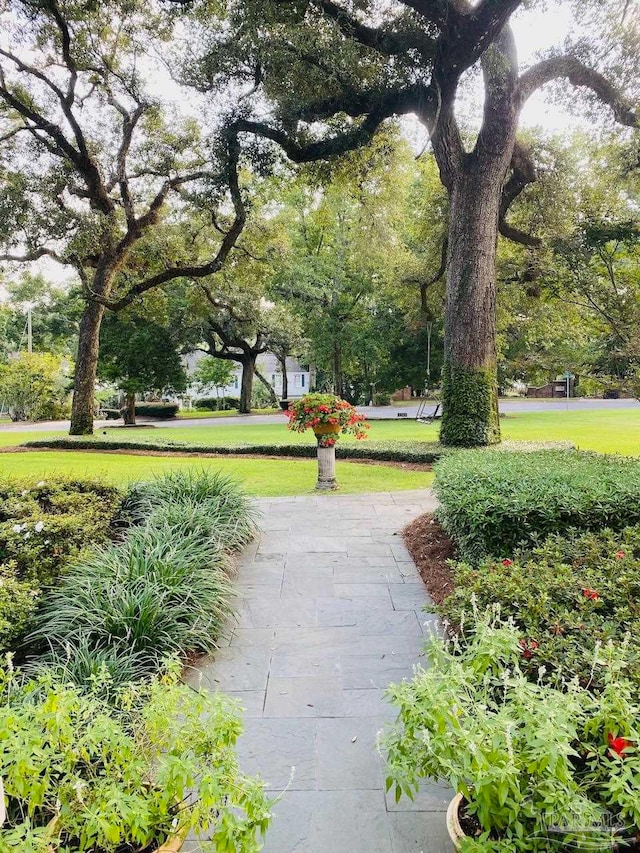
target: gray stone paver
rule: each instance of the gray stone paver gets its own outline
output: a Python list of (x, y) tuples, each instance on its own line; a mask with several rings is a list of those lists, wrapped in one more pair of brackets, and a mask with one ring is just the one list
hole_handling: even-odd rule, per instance
[(306, 496), (260, 500), (263, 533), (243, 555), (237, 577), (237, 622), (230, 628), (228, 644), (191, 674), (191, 681), (209, 689), (221, 689), (238, 698), (245, 709), (245, 733), (239, 743), (241, 766), (247, 772), (260, 774), (273, 794), (286, 790), (274, 808), (273, 821), (266, 838), (264, 853), (451, 853), (446, 831), (444, 814), (450, 795), (444, 788), (426, 784), (414, 802), (403, 797), (397, 805), (384, 791), (385, 766), (376, 746), (377, 732), (394, 717), (393, 707), (382, 698), (388, 683), (411, 676), (414, 665), (423, 659), (423, 630), (436, 622), (420, 610), (429, 597), (398, 532), (411, 519), (434, 508), (435, 500), (429, 489), (424, 491), (347, 496)]

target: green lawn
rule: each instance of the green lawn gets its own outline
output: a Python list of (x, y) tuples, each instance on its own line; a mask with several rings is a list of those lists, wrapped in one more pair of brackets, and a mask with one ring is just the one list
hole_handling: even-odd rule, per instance
[[(264, 459), (211, 459), (193, 460), (177, 458), (46, 451), (35, 453), (0, 454), (0, 473), (41, 477), (56, 469), (78, 474), (86, 473), (101, 474), (116, 482), (132, 481), (171, 467), (198, 465), (218, 468), (236, 474), (254, 495), (299, 494), (309, 491), (315, 482), (315, 464), (313, 460), (279, 461)], [(640, 456), (640, 408), (605, 411), (560, 411), (514, 414), (502, 420), (503, 436), (514, 441), (569, 440), (581, 449)], [(314, 443), (312, 433), (299, 434), (286, 431), (284, 416), (281, 424), (265, 424), (258, 421), (233, 425), (139, 428), (129, 434), (137, 440), (144, 438), (202, 444), (271, 443)], [(430, 484), (431, 474), (377, 465), (358, 465), (342, 462), (339, 466), (339, 478), (344, 492), (357, 492), (420, 488)], [(371, 440), (437, 440), (438, 426), (401, 420), (373, 422), (370, 432)], [(24, 441), (64, 434), (59, 432), (0, 431), (0, 446), (16, 445)], [(124, 430), (106, 430), (107, 435), (122, 437)], [(343, 437), (341, 441), (350, 442), (353, 438)]]
[[(503, 437), (511, 440), (538, 441), (569, 440), (581, 449), (640, 456), (640, 408), (605, 410), (563, 411), (513, 414), (502, 419)], [(313, 443), (314, 439), (311, 433), (300, 434), (287, 431), (284, 416), (282, 425), (253, 423), (232, 425), (135, 429), (135, 438), (152, 437), (158, 439), (204, 444), (269, 443)], [(370, 440), (415, 440), (436, 441), (438, 436), (438, 426), (419, 424), (412, 420), (371, 422)], [(354, 441), (349, 437), (342, 437), (341, 441)]]
[[(88, 475), (102, 477), (114, 483), (121, 484), (148, 478), (169, 469), (191, 467), (221, 470), (241, 480), (249, 493), (258, 496), (293, 495), (308, 493), (313, 490), (317, 475), (316, 460), (294, 460), (203, 458), (191, 459), (183, 457), (146, 456), (85, 452), (34, 451), (28, 452), (0, 454), (0, 474), (10, 476), (23, 476), (41, 479), (54, 472), (83, 476)], [(339, 462), (336, 470), (342, 493), (369, 492), (427, 488), (432, 483), (433, 475), (429, 472), (402, 469), (390, 466), (358, 464), (349, 462)]]

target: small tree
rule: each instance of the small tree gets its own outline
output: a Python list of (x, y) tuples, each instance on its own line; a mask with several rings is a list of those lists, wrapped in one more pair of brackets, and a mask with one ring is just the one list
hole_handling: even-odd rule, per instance
[(124, 423), (130, 425), (135, 425), (135, 406), (136, 394), (153, 391), (162, 392), (166, 390), (181, 391), (186, 388), (186, 375), (170, 332), (160, 324), (131, 316), (121, 318), (110, 316), (104, 321), (98, 370), (100, 377), (117, 385), (125, 394)]
[(232, 365), (229, 361), (213, 358), (204, 358), (199, 362), (194, 371), (191, 378), (195, 383), (199, 393), (207, 393), (211, 387), (215, 388), (216, 396), (219, 399), (219, 391), (230, 384), (234, 375), (234, 370)]
[(24, 353), (0, 367), (0, 403), (8, 408), (12, 421), (19, 421), (53, 419), (62, 417), (64, 413), (64, 403), (68, 393), (67, 389), (68, 379), (65, 372), (65, 364), (61, 357), (48, 353)]

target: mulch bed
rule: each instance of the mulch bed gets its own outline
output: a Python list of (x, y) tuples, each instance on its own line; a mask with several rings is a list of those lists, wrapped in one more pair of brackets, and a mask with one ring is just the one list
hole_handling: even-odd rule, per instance
[(432, 514), (426, 514), (419, 517), (404, 528), (403, 535), (405, 543), (417, 567), (431, 597), (436, 604), (440, 604), (453, 592), (454, 585), (452, 573), (447, 561), (456, 558), (456, 554), (454, 544)]

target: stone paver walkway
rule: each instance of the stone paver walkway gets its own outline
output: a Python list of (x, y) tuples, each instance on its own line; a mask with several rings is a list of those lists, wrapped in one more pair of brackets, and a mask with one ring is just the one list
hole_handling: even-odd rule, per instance
[(451, 850), (443, 818), (450, 793), (434, 785), (425, 787), (413, 803), (404, 797), (398, 804), (384, 794), (384, 763), (376, 749), (376, 733), (395, 714), (382, 696), (389, 682), (411, 676), (414, 664), (422, 658), (423, 635), (430, 617), (420, 610), (429, 597), (398, 532), (408, 521), (436, 506), (432, 492), (426, 490), (387, 494), (311, 496), (262, 500), (263, 533), (243, 556), (238, 573), (239, 619), (228, 644), (194, 674), (192, 680), (238, 697), (246, 709), (245, 730), (239, 749), (242, 769), (262, 776), (273, 793), (289, 788), (276, 806), (264, 849), (266, 853), (447, 853)]

